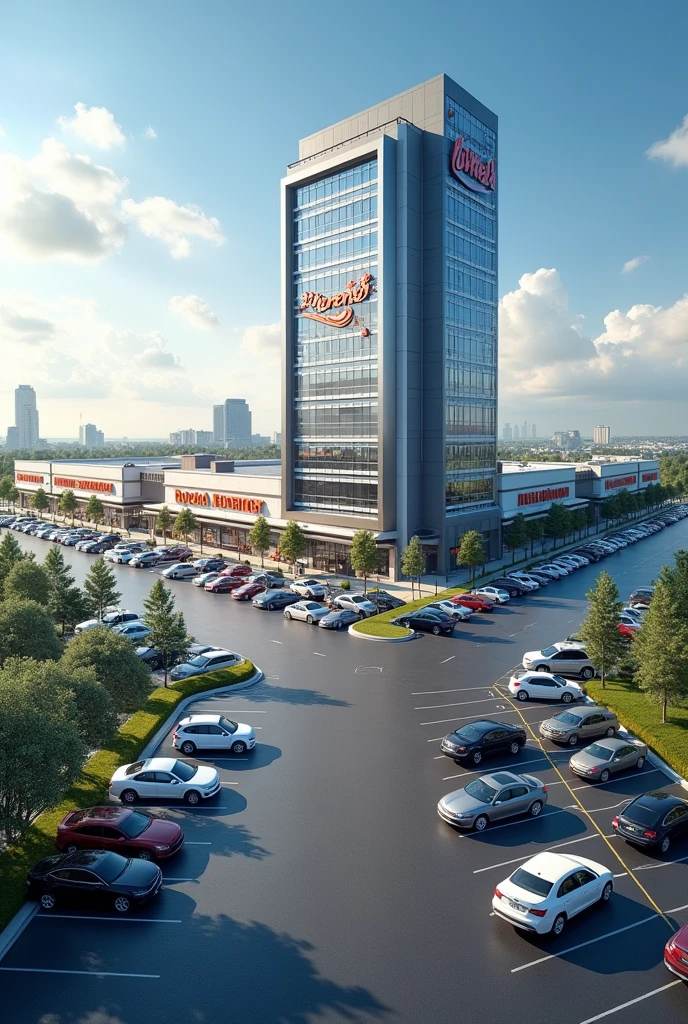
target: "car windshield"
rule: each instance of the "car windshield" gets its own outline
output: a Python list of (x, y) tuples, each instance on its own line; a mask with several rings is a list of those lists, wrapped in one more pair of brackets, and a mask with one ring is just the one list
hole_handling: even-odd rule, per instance
[(127, 865), (120, 854), (113, 853), (107, 853), (97, 861), (97, 875), (106, 883), (111, 883), (122, 874)]
[(196, 774), (197, 768), (196, 766), (184, 761), (176, 760), (171, 770), (173, 775), (185, 782), (189, 781)]
[(549, 647), (542, 650), (541, 654), (546, 657), (551, 657), (558, 653), (558, 648), (554, 646)]
[(146, 762), (142, 760), (129, 765), (126, 769), (125, 773), (127, 776), (135, 774), (143, 768)]
[(482, 780), (478, 779), (470, 783), (465, 788), (465, 793), (476, 799), (486, 803), (492, 801), (497, 791)]
[(552, 883), (522, 868), (518, 868), (513, 874), (510, 879), (514, 884), (527, 891), (540, 896), (546, 897), (552, 889)]
[(198, 655), (186, 663), (195, 667), (204, 667), (208, 665), (209, 660), (206, 656)]
[(125, 819), (118, 824), (121, 831), (129, 838), (136, 838), (142, 834), (149, 826), (152, 820), (149, 816), (137, 811), (132, 811)]
[(474, 742), (479, 741), (482, 737), (482, 733), (474, 727), (469, 725), (456, 732), (454, 735), (459, 741), (468, 742)]
[(352, 602), (357, 603), (366, 603), (366, 599), (363, 597), (359, 595), (353, 595), (350, 599)]
[(560, 723), (577, 726), (581, 725), (582, 718), (568, 711), (564, 711), (554, 716), (554, 720)]
[(220, 726), (227, 731), (232, 734), (236, 731), (238, 727), (238, 723), (228, 719), (221, 717), (219, 721)]
[(656, 807), (649, 807), (645, 805), (640, 801), (636, 801), (628, 806), (622, 813), (623, 816), (644, 825), (653, 825), (657, 821), (658, 815), (658, 811)]
[(314, 602), (308, 602), (303, 606), (308, 610), (319, 610), (322, 606)]
[(553, 679), (563, 686), (570, 685), (574, 687), (578, 684), (572, 683), (568, 684), (566, 680), (561, 676), (557, 674), (553, 674), (552, 677)]
[(602, 761), (607, 761), (612, 758), (614, 751), (606, 746), (596, 743), (594, 743), (585, 749), (584, 753)]

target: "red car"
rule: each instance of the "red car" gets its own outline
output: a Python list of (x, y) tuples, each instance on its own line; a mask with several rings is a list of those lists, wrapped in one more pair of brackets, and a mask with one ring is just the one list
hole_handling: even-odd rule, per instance
[(484, 595), (474, 594), (459, 594), (450, 599), (453, 604), (461, 605), (470, 609), (480, 611), (492, 611), (494, 608), (494, 602)]
[(69, 812), (58, 825), (56, 845), (59, 850), (68, 853), (83, 849), (108, 850), (115, 851), (126, 857), (135, 857), (145, 860), (162, 860), (178, 852), (184, 842), (184, 833), (177, 823), (152, 816), (139, 810), (115, 806), (100, 806)]
[(259, 593), (266, 591), (266, 584), (255, 581), (253, 582), (245, 583), (232, 591), (232, 598), (238, 600), (249, 600)]
[(664, 953), (664, 964), (670, 971), (685, 981), (688, 981), (688, 924), (682, 927), (679, 931), (675, 933), (665, 946)]
[(217, 593), (228, 592), (240, 587), (243, 585), (243, 578), (240, 576), (223, 576), (222, 574), (215, 579), (209, 582), (204, 585), (204, 589), (209, 592)]
[(624, 639), (632, 640), (639, 631), (641, 626), (631, 626), (620, 622), (617, 627), (618, 631)]
[(245, 577), (250, 575), (253, 573), (253, 569), (250, 565), (246, 565), (241, 563), (235, 563), (226, 567), (221, 573), (222, 576), (239, 577)]

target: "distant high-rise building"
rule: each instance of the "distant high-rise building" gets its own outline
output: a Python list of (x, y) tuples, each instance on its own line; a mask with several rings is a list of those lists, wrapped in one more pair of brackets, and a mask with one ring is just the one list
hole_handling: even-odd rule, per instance
[(213, 431), (187, 429), (169, 433), (169, 438), (170, 444), (181, 446), (201, 446), (213, 444), (214, 440)]
[(31, 385), (19, 385), (15, 391), (15, 425), (17, 429), (17, 448), (30, 450), (38, 448), (39, 439), (39, 416), (36, 403), (36, 393)]
[(566, 449), (576, 449), (580, 448), (582, 444), (579, 430), (569, 430), (567, 431), (558, 431), (554, 432), (552, 439), (557, 446)]
[(245, 399), (227, 399), (224, 404), (224, 417), (225, 443), (228, 448), (241, 448), (252, 447), (252, 414)]
[(611, 430), (610, 426), (600, 425), (595, 425), (593, 432), (593, 442), (596, 444), (609, 444), (611, 439)]
[(514, 424), (513, 429), (513, 439), (515, 440), (519, 440), (520, 438), (520, 429), (518, 424)]
[(104, 435), (103, 431), (98, 430), (94, 424), (89, 423), (79, 426), (79, 444), (86, 447), (104, 447)]
[(19, 434), (17, 426), (9, 426), (7, 429), (6, 445), (5, 446), (7, 450), (15, 450), (19, 448)]
[(214, 442), (214, 431), (202, 430), (195, 430), (195, 443), (197, 446), (210, 445)]
[(504, 424), (502, 435), (504, 441), (509, 443), (512, 439), (512, 430), (511, 426), (508, 422)]
[(531, 428), (531, 435), (532, 439), (538, 438), (537, 437), (537, 432), (536, 425), (532, 423)]
[(212, 439), (213, 443), (220, 445), (224, 445), (225, 441), (225, 404), (213, 405), (213, 422)]
[(527, 439), (529, 436), (529, 426), (527, 421), (524, 421), (522, 426), (521, 435), (522, 439)]
[(265, 435), (253, 434), (252, 437), (251, 442), (254, 447), (260, 447), (268, 445), (271, 443), (271, 438)]
[(281, 445), (282, 436), (281, 432), (273, 432), (271, 440), (273, 444), (277, 445)]

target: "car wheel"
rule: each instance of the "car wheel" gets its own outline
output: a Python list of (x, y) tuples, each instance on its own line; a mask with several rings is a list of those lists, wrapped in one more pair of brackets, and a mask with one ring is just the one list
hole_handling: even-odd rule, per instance
[(475, 819), (474, 824), (474, 829), (479, 832), (484, 831), (487, 827), (489, 823), (487, 816), (482, 814)]
[(616, 731), (614, 727), (610, 727), (607, 729), (605, 734), (607, 738), (611, 738), (615, 735)]
[(181, 752), (188, 756), (195, 754), (196, 748), (194, 743), (190, 741), (184, 741), (181, 746)]
[(550, 934), (555, 937), (561, 935), (565, 927), (566, 921), (566, 914), (559, 914), (555, 919), (552, 926)]
[(138, 798), (137, 794), (134, 790), (128, 789), (123, 791), (120, 798), (123, 803), (129, 804), (133, 804)]
[(523, 702), (527, 701), (529, 699), (529, 695), (527, 691), (523, 689), (519, 689), (519, 691), (517, 695), (517, 699)]
[(549, 672), (550, 670), (549, 666), (544, 665), (540, 665), (536, 668), (538, 672)]
[(308, 624), (313, 624), (314, 621), (313, 616), (309, 614), (307, 617), (307, 620), (306, 620)]
[(529, 813), (531, 817), (537, 817), (541, 814), (543, 807), (542, 802), (538, 800), (531, 805), (529, 809)]
[(66, 853), (70, 853), (69, 854), (77, 852), (78, 848), (77, 844), (71, 843), (64, 848)]
[(246, 745), (241, 741), (237, 741), (237, 742), (233, 744), (231, 748), (231, 752), (236, 755), (243, 754), (246, 749)]
[(604, 769), (599, 776), (599, 782), (605, 783), (609, 780), (610, 774), (608, 770)]
[(272, 603), (268, 603), (267, 606), (267, 610), (271, 610), (270, 611), (274, 610), (275, 605)]
[(43, 893), (40, 897), (39, 901), (42, 909), (45, 910), (50, 910), (54, 908), (56, 904), (56, 900), (55, 896), (51, 893)]
[(117, 896), (114, 901), (114, 909), (120, 913), (126, 913), (130, 910), (131, 902), (129, 898), (125, 896)]
[(200, 801), (200, 794), (194, 790), (189, 790), (185, 796), (185, 800), (188, 804), (193, 806), (197, 805)]
[(637, 760), (636, 762), (636, 766), (638, 769), (642, 769), (644, 765), (645, 761), (645, 757), (644, 756), (640, 756)]
[(510, 745), (509, 750), (512, 755), (518, 755), (520, 751), (520, 745), (517, 741), (513, 741)]
[(436, 636), (440, 634), (441, 630), (439, 626), (435, 625), (432, 629), (432, 633)]
[(573, 694), (565, 690), (561, 698), (562, 703), (569, 704), (573, 701)]
[(479, 751), (474, 751), (471, 759), (473, 764), (477, 765), (481, 763), (483, 754)]
[(292, 615), (290, 611), (286, 610), (284, 614), (284, 617), (289, 620), (293, 619), (292, 618)]
[(335, 624), (335, 628), (338, 630), (342, 628), (342, 624), (341, 621), (337, 621)]
[(609, 880), (605, 885), (601, 893), (600, 902), (608, 902), (610, 898), (613, 891), (613, 884)]
[(572, 747), (577, 745), (578, 741), (578, 735), (574, 733), (568, 739), (568, 745)]
[(405, 619), (406, 620), (402, 620), (400, 624), (401, 626), (406, 628), (410, 628), (410, 624), (409, 620)]
[(665, 836), (659, 845), (659, 848), (662, 853), (666, 853), (669, 849), (671, 844), (670, 836)]
[(589, 667), (581, 671), (580, 675), (583, 680), (588, 681), (592, 679), (594, 675), (594, 671)]
[(137, 858), (146, 861), (150, 861), (153, 859), (150, 851), (146, 850), (140, 850), (137, 854)]

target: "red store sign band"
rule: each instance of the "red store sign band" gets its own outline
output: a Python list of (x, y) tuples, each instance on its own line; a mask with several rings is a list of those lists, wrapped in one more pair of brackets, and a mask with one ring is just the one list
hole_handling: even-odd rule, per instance
[(261, 513), (263, 502), (259, 499), (213, 493), (184, 491), (180, 489), (175, 489), (175, 504), (187, 505), (232, 510), (257, 515)]
[(553, 488), (549, 488), (541, 490), (528, 492), (523, 492), (518, 494), (517, 502), (518, 506), (530, 505), (565, 498), (569, 496), (570, 490), (568, 486)]
[(114, 485), (110, 482), (100, 481), (80, 480), (72, 478), (62, 477), (54, 477), (53, 482), (55, 486), (75, 490), (96, 492), (112, 494), (115, 490)]
[(637, 483), (637, 475), (629, 475), (629, 476), (605, 480), (605, 490), (610, 490), (622, 487), (632, 486)]
[(16, 474), (16, 481), (30, 483), (43, 484), (45, 478), (41, 475), (18, 472)]
[(656, 481), (659, 475), (657, 471), (652, 472), (642, 473), (642, 481), (647, 482)]

